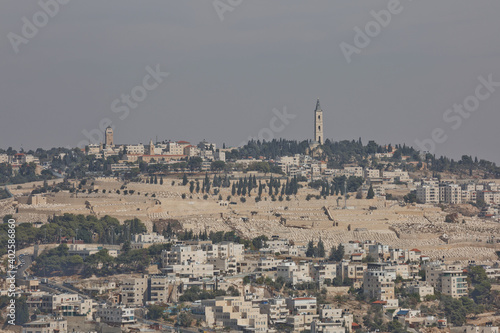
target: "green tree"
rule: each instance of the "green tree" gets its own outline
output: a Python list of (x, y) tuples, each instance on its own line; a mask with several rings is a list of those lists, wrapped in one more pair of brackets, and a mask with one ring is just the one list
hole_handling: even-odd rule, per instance
[(188, 183), (189, 182), (186, 174), (183, 175), (183, 179), (182, 182), (183, 186), (186, 186)]
[(148, 319), (156, 320), (162, 317), (163, 313), (163, 312), (165, 309), (164, 307), (157, 305), (150, 305), (147, 307), (148, 313)]
[(313, 241), (311, 241), (313, 240), (309, 241), (306, 252), (306, 257), (314, 257), (316, 252)]
[(211, 170), (213, 171), (217, 171), (217, 172), (221, 171), (225, 169), (226, 163), (223, 161), (213, 161), (211, 164)]
[(3, 217), (3, 222), (5, 223), (9, 222), (7, 221), (13, 218), (13, 215), (12, 214), (8, 214)]
[(16, 313), (15, 324), (18, 325), (22, 325), (29, 321), (29, 311), (28, 306), (26, 301), (26, 297), (22, 297), (18, 298), (15, 305), (16, 309)]
[(191, 326), (192, 321), (193, 321), (192, 317), (189, 313), (185, 312), (181, 312), (178, 318), (178, 325), (182, 327), (187, 327)]
[(324, 244), (321, 238), (320, 239), (317, 246), (317, 253), (318, 257), (325, 257), (325, 249)]
[(373, 199), (375, 195), (373, 188), (373, 187), (374, 186), (370, 185), (367, 195), (367, 197), (365, 198), (369, 199)]
[(342, 260), (344, 255), (344, 248), (341, 243), (338, 247), (334, 246), (336, 245), (332, 246), (329, 256), (328, 260), (338, 262)]
[(188, 166), (191, 171), (198, 170), (200, 169), (203, 161), (201, 158), (201, 157), (196, 156), (198, 157), (191, 157), (188, 161)]

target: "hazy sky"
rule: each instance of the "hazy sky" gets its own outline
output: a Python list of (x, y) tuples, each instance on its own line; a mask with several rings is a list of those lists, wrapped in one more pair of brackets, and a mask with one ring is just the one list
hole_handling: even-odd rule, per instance
[[(137, 0), (72, 0), (61, 6), (46, 23), (38, 1), (2, 0), (0, 7), (0, 147), (28, 148), (62, 146), (75, 146), (87, 137), (82, 132), (98, 129), (101, 119), (109, 118), (115, 128), (115, 143), (146, 143), (155, 138), (197, 142), (203, 139), (225, 145), (238, 145), (249, 137), (275, 129), (274, 136), (295, 139), (313, 138), (313, 114), (316, 98), (320, 98), (325, 120), (325, 137), (337, 140), (362, 138), (365, 143), (372, 139), (380, 143), (403, 143), (414, 145), (415, 140), (429, 139), (434, 128), (441, 128), (447, 140), (436, 145), (436, 153), (456, 157), (466, 154), (499, 162), (500, 87), (479, 88), (482, 99), (478, 105), (473, 106), (480, 75), (500, 83), (499, 0), (462, 0), (420, 1), (402, 0), (397, 8), (391, 1), (217, 0), (224, 13), (218, 13), (212, 0), (195, 1)], [(124, 117), (124, 112), (115, 112), (122, 102), (111, 106), (123, 94), (140, 93), (149, 68), (156, 69), (170, 74)], [(375, 20), (370, 11), (378, 12), (389, 7), (396, 12), (385, 26), (369, 24), (371, 37), (368, 45), (360, 45), (348, 64), (340, 46), (342, 42), (355, 46), (355, 27), (365, 30), (366, 24)], [(443, 121), (446, 110), (467, 99), (476, 110), (467, 119)], [(274, 108), (297, 116), (282, 129), (280, 121), (274, 121)], [(26, 20), (31, 24), (38, 19), (40, 27), (35, 35), (27, 35)], [(148, 80), (149, 88), (156, 82)]]

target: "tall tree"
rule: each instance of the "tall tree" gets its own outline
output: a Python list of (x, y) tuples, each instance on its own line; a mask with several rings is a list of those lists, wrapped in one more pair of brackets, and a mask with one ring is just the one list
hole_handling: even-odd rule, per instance
[(316, 252), (315, 249), (313, 241), (309, 241), (306, 252), (306, 257), (314, 257)]
[(369, 199), (373, 199), (375, 195), (372, 185), (370, 185), (370, 187), (368, 191), (367, 196), (366, 198)]
[(325, 257), (325, 249), (324, 244), (321, 238), (320, 239), (317, 246), (317, 253), (318, 257)]

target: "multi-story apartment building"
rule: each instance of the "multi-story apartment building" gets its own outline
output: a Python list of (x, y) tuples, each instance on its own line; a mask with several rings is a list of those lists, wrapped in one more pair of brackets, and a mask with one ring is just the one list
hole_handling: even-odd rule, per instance
[(8, 163), (9, 161), (9, 156), (6, 154), (0, 154), (0, 163)]
[(198, 156), (200, 153), (200, 151), (198, 147), (191, 145), (187, 145), (189, 146), (185, 146), (183, 150), (183, 154), (187, 156), (187, 157), (191, 157)]
[(363, 282), (363, 293), (371, 298), (383, 301), (391, 300), (395, 298), (394, 291), (394, 287), (395, 285), (393, 279), (386, 270), (369, 270), (365, 272)]
[(211, 143), (204, 140), (205, 141), (200, 142), (197, 146), (202, 150), (209, 150), (216, 151), (216, 145), (215, 143)]
[(346, 329), (345, 324), (340, 320), (327, 320), (323, 321), (317, 320), (313, 320), (311, 323), (311, 328), (310, 332), (313, 333), (343, 333), (347, 332)]
[(362, 167), (358, 166), (347, 166), (343, 168), (344, 172), (344, 175), (351, 176), (359, 177), (363, 177), (364, 175), (364, 171)]
[(288, 250), (289, 244), (289, 240), (284, 238), (279, 238), (279, 236), (273, 236), (271, 239), (265, 242), (265, 248), (270, 250), (269, 251), (272, 253), (281, 252), (285, 252), (287, 248)]
[(68, 251), (70, 255), (78, 255), (85, 258), (91, 255), (95, 254), (104, 249), (108, 249), (108, 255), (114, 257), (118, 257), (118, 250), (120, 247), (119, 245), (89, 244), (70, 244), (69, 247), (69, 251)]
[(196, 245), (184, 245), (180, 244), (172, 247), (170, 251), (162, 251), (162, 263), (163, 267), (170, 265), (181, 265), (186, 262), (190, 261), (202, 263), (205, 263), (207, 259), (207, 252), (202, 249)]
[(440, 202), (452, 204), (458, 204), (462, 203), (462, 191), (461, 187), (457, 184), (440, 184)]
[(135, 313), (134, 315), (135, 310), (134, 308), (130, 308), (123, 306), (113, 306), (109, 307), (104, 307), (97, 309), (96, 315), (101, 321), (106, 323), (123, 325), (128, 324), (132, 324), (136, 322)]
[(442, 262), (431, 262), (424, 265), (426, 280), (435, 290), (443, 294), (451, 296), (455, 298), (459, 298), (467, 295), (468, 287), (465, 273), (457, 267), (444, 265)]
[(149, 301), (157, 303), (167, 303), (172, 292), (173, 285), (172, 280), (165, 276), (151, 276), (148, 280), (148, 297)]
[(24, 324), (23, 323), (22, 329), (22, 333), (67, 333), (68, 329), (67, 320), (60, 317), (51, 317), (45, 316), (41, 318)]
[(297, 167), (300, 165), (301, 161), (300, 154), (296, 154), (292, 156), (282, 156), (278, 158), (276, 163), (281, 169), (284, 173), (289, 174), (291, 167)]
[(396, 249), (390, 248), (389, 251), (389, 258), (387, 258), (393, 262), (405, 263), (408, 262), (416, 262), (420, 261), (421, 251), (417, 249), (410, 249), (412, 250), (404, 249)]
[(184, 145), (182, 145), (177, 142), (168, 142), (167, 145), (166, 154), (169, 155), (183, 155), (184, 153)]
[(238, 261), (243, 260), (244, 246), (243, 244), (239, 244), (225, 241), (217, 244), (213, 244), (209, 241), (207, 242), (198, 242), (201, 249), (206, 252), (207, 257), (211, 257), (226, 258), (234, 257)]
[(162, 267), (162, 272), (170, 277), (189, 278), (197, 278), (214, 277), (214, 265), (212, 264), (203, 263), (192, 261), (185, 261), (181, 264), (169, 265)]
[(345, 255), (350, 255), (356, 253), (364, 253), (365, 251), (362, 245), (359, 241), (353, 242), (355, 241), (352, 241), (348, 243), (342, 243), (341, 245), (343, 246)]
[(239, 263), (235, 258), (236, 257), (225, 258), (213, 257), (209, 257), (207, 260), (207, 264), (213, 265), (213, 270), (221, 272), (227, 275), (233, 275), (237, 273), (238, 273)]
[(496, 184), (476, 184), (470, 183), (461, 185), (447, 182), (436, 184), (436, 181), (423, 181), (421, 186), (417, 187), (416, 194), (419, 201), (423, 203), (440, 203), (457, 204), (471, 202), (476, 202), (478, 199), (483, 200), (488, 204), (500, 204), (500, 193)]
[(438, 204), (440, 201), (439, 188), (438, 186), (430, 185), (423, 185), (419, 187), (418, 187), (416, 191), (417, 200), (420, 202), (425, 203), (429, 203)]
[(121, 287), (121, 295), (122, 303), (128, 306), (130, 305), (135, 306), (142, 306), (146, 300), (148, 288), (148, 279), (144, 277), (142, 278), (133, 278), (125, 279)]
[(214, 160), (221, 161), (226, 161), (226, 153), (222, 151), (221, 151), (217, 150), (219, 151), (214, 152), (214, 155), (213, 153)]
[(125, 163), (114, 163), (109, 165), (108, 166), (110, 171), (114, 173), (117, 172), (122, 172), (131, 170), (135, 166)]
[(286, 299), (282, 298), (271, 298), (263, 301), (259, 304), (260, 312), (268, 316), (268, 322), (271, 324), (275, 324), (281, 322), (285, 322), (288, 315), (289, 315), (290, 311), (287, 307), (286, 303)]
[(367, 269), (367, 263), (355, 263), (348, 260), (344, 260), (338, 264), (337, 271), (337, 276), (344, 280), (348, 279), (352, 280), (354, 285), (359, 288), (363, 281), (364, 277), (364, 273)]
[(407, 171), (404, 171), (400, 169), (396, 169), (392, 171), (382, 171), (382, 177), (385, 178), (389, 178), (393, 180), (394, 181), (406, 182), (411, 180)]
[(234, 297), (226, 296), (220, 296), (215, 299), (207, 300), (202, 300), (198, 306), (193, 307), (192, 313), (195, 318), (203, 320), (210, 326), (214, 326), (223, 327), (232, 330), (250, 329), (257, 332), (267, 332), (268, 328), (268, 315), (260, 312), (259, 305), (246, 300), (241, 296)]
[(315, 320), (311, 323), (311, 332), (335, 333), (346, 332), (351, 332), (352, 328), (353, 319), (354, 319), (352, 314), (342, 309), (334, 308), (329, 304), (324, 304), (319, 306), (319, 313), (320, 315), (319, 319)]
[(500, 191), (492, 191), (488, 190), (486, 191), (479, 191), (477, 194), (477, 199), (483, 200), (486, 204), (500, 204)]
[(314, 297), (299, 297), (295, 298), (291, 297), (286, 299), (286, 304), (289, 311), (292, 315), (300, 314), (313, 315), (317, 315), (318, 311), (317, 304), (317, 299)]
[(447, 270), (442, 272), (441, 276), (440, 289), (442, 294), (448, 295), (454, 298), (459, 298), (463, 296), (467, 296), (468, 287), (466, 274), (460, 270)]
[(453, 327), (450, 330), (451, 333), (499, 333), (499, 327), (495, 326), (480, 326), (473, 325), (469, 326)]
[(257, 263), (257, 271), (258, 271), (262, 272), (275, 270), (278, 266), (282, 264), (282, 260), (278, 259), (275, 257), (260, 257)]
[(376, 169), (365, 169), (364, 172), (364, 177), (367, 178), (379, 178), (380, 176), (380, 170)]
[(479, 188), (483, 187), (479, 185), (474, 183), (466, 183), (468, 184), (463, 184), (461, 185), (462, 191), (462, 203), (472, 202), (476, 202), (477, 198), (477, 196), (478, 186)]
[(40, 164), (39, 159), (30, 154), (18, 153), (16, 154), (8, 157), (9, 159), (8, 163), (17, 166), (19, 166), (23, 164), (28, 163)]
[(125, 147), (127, 155), (128, 154), (144, 155), (145, 153), (145, 148), (143, 144), (137, 144), (135, 145), (126, 145)]
[(428, 283), (424, 281), (410, 281), (412, 282), (408, 282), (404, 283), (403, 287), (410, 293), (415, 293), (419, 295), (421, 301), (424, 300), (425, 296), (432, 295), (434, 295), (434, 287), (432, 286)]
[(134, 235), (134, 242), (139, 243), (165, 243), (166, 241), (163, 235), (160, 235), (155, 232), (151, 232), (153, 233), (146, 233), (138, 234)]
[(332, 281), (336, 278), (337, 268), (337, 264), (331, 263), (319, 263), (311, 266), (311, 274), (314, 281), (319, 283), (321, 284), (325, 282), (325, 280), (329, 280)]
[(367, 244), (368, 250), (368, 255), (372, 257), (372, 258), (376, 260), (383, 259), (390, 255), (389, 252), (389, 246), (387, 245), (382, 244), (378, 243), (373, 243), (375, 244)]
[(292, 261), (288, 261), (284, 262), (277, 266), (276, 271), (275, 278), (281, 277), (287, 282), (294, 284), (306, 282), (311, 282), (312, 279), (309, 273), (309, 263), (302, 263), (298, 265)]
[(79, 315), (79, 307), (81, 302), (79, 298), (78, 294), (61, 294), (57, 295), (46, 295), (42, 296), (41, 309), (46, 312), (61, 316), (74, 316)]

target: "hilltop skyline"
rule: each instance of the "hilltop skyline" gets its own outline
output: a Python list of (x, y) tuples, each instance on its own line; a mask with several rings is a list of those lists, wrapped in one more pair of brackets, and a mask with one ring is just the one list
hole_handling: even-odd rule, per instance
[[(324, 114), (324, 137), (337, 141), (347, 139), (414, 145), (416, 141), (430, 138), (434, 129), (442, 127), (448, 140), (436, 146), (436, 153), (457, 159), (462, 155), (470, 155), (500, 163), (500, 155), (492, 136), (500, 119), (496, 110), (500, 96), (495, 92), (456, 130), (443, 120), (444, 112), (474, 93), (480, 76), (500, 82), (500, 74), (496, 69), (500, 52), (500, 46), (491, 43), (499, 26), (495, 13), (500, 4), (493, 2), (471, 3), (462, 1), (446, 1), (430, 12), (426, 3), (401, 2), (402, 9), (382, 31), (348, 63), (340, 47), (343, 42), (354, 46), (355, 30), (374, 20), (371, 12), (387, 9), (387, 1), (339, 4), (319, 0), (312, 5), (295, 1), (266, 3), (245, 1), (221, 19), (210, 1), (204, 4), (149, 2), (148, 6), (132, 1), (98, 3), (94, 1), (73, 2), (60, 8), (60, 12), (26, 44), (19, 45), (19, 52), (15, 53), (7, 35), (11, 33), (21, 34), (24, 16), (30, 19), (40, 8), (37, 3), (10, 2), (2, 5), (0, 28), (4, 37), (0, 42), (1, 70), (3, 74), (0, 96), (3, 117), (0, 126), (0, 140), (2, 147), (33, 149), (38, 147), (75, 146), (86, 137), (82, 132), (98, 128), (101, 120), (109, 118), (115, 126), (117, 143), (147, 142), (157, 136), (163, 139), (217, 142), (235, 146), (258, 134), (274, 117), (273, 109), (286, 110), (297, 117), (274, 137), (301, 140), (312, 138), (314, 100), (320, 98)], [(113, 112), (124, 105), (121, 96), (142, 85), (144, 76), (157, 68), (168, 74), (122, 121), (125, 111)]]

